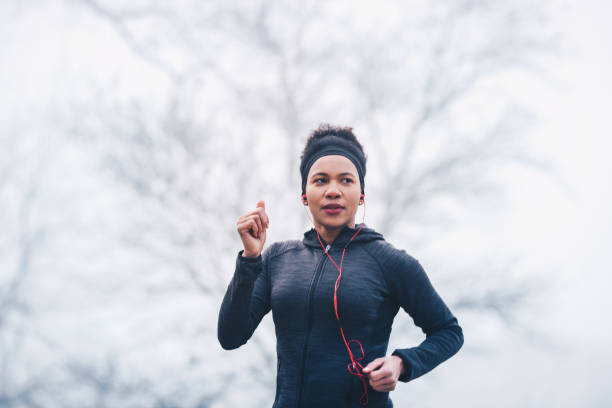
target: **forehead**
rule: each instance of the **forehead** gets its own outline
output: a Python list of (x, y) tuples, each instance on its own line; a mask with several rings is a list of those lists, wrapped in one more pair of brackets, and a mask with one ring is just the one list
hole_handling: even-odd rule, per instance
[(323, 172), (329, 174), (340, 174), (346, 172), (354, 173), (355, 177), (358, 173), (357, 169), (351, 160), (344, 156), (340, 155), (328, 155), (321, 157), (314, 162), (309, 171), (309, 175), (314, 174), (319, 172)]

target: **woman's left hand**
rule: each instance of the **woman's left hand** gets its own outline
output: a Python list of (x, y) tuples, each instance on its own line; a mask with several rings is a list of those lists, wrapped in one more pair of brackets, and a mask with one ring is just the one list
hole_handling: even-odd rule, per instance
[(399, 357), (394, 355), (378, 358), (372, 361), (362, 370), (364, 374), (368, 375), (370, 385), (374, 390), (382, 392), (387, 392), (395, 390), (396, 384), (399, 377), (404, 370), (403, 360)]

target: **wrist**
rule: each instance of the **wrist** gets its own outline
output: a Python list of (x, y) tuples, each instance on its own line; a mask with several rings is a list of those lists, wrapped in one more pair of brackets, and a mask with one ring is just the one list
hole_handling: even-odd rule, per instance
[(241, 255), (244, 258), (249, 258), (253, 259), (258, 258), (260, 254), (258, 253), (253, 253), (245, 251), (243, 251)]
[(404, 363), (402, 358), (396, 355), (391, 356), (396, 359), (400, 370), (400, 375), (406, 374), (405, 373), (405, 368)]

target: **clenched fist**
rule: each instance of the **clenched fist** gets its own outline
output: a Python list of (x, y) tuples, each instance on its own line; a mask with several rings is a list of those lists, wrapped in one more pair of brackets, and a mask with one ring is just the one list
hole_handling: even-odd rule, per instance
[(369, 363), (362, 371), (368, 376), (370, 385), (374, 390), (382, 392), (387, 392), (395, 390), (398, 379), (404, 371), (404, 366), (403, 361), (400, 357), (393, 355), (394, 356), (389, 356), (378, 358)]
[(237, 225), (237, 230), (244, 246), (243, 257), (250, 257), (257, 258), (262, 252), (266, 237), (266, 231), (269, 225), (269, 220), (265, 210), (265, 203), (263, 200), (257, 202), (256, 209), (238, 218)]

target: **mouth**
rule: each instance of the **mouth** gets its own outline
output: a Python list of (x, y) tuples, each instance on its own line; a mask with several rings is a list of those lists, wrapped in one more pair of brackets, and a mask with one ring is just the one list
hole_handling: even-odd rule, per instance
[(322, 208), (326, 213), (331, 214), (336, 214), (341, 212), (344, 208), (344, 207), (338, 204), (329, 204), (322, 207)]

